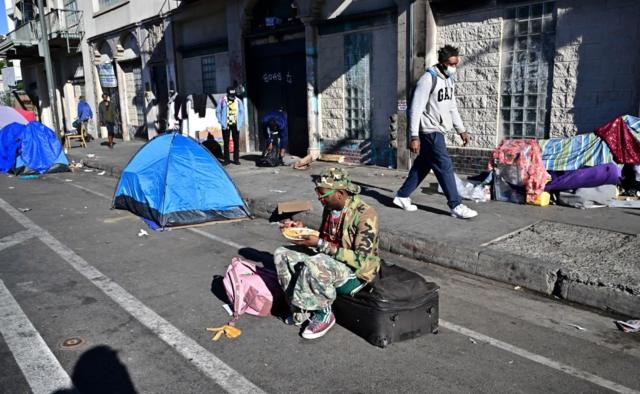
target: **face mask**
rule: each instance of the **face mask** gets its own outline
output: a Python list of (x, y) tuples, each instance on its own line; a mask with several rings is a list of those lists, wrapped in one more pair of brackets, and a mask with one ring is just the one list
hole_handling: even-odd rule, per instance
[(455, 75), (457, 69), (456, 67), (448, 66), (447, 65), (445, 72), (446, 75), (450, 77), (454, 75)]

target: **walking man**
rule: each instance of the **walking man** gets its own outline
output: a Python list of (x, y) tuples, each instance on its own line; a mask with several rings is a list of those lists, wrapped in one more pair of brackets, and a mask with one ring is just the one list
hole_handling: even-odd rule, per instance
[[(315, 187), (318, 198), (324, 207), (319, 237), (313, 235), (305, 236), (301, 241), (294, 241), (297, 247), (280, 247), (274, 253), (274, 260), (280, 284), (284, 290), (293, 313), (287, 320), (288, 324), (302, 325), (309, 318), (309, 323), (301, 334), (304, 339), (314, 339), (323, 336), (336, 323), (331, 306), (338, 294), (354, 294), (375, 278), (380, 266), (380, 259), (378, 255), (378, 218), (376, 212), (359, 198), (360, 187), (352, 183), (346, 170), (339, 168), (330, 168), (322, 171)], [(284, 227), (303, 227), (303, 222), (287, 220), (280, 224)]]
[(239, 131), (242, 127), (244, 123), (244, 106), (241, 100), (236, 97), (236, 89), (230, 86), (227, 90), (227, 95), (221, 99), (221, 101), (216, 110), (216, 114), (222, 130), (224, 145), (224, 165), (229, 164), (230, 158), (229, 138), (233, 137), (233, 163), (240, 166), (239, 155)]
[(77, 129), (79, 134), (84, 135), (82, 136), (88, 137), (87, 128), (89, 120), (93, 118), (93, 114), (92, 110), (90, 106), (86, 101), (84, 96), (80, 96), (79, 101), (77, 107), (77, 113), (79, 125)]
[(115, 129), (115, 122), (116, 116), (115, 109), (110, 100), (107, 94), (102, 95), (102, 100), (99, 105), (99, 119), (101, 126), (107, 127), (108, 139), (108, 146), (111, 150), (113, 147), (113, 141)]
[(395, 205), (407, 211), (416, 211), (418, 207), (411, 202), (410, 195), (419, 185), (430, 171), (433, 170), (439, 183), (443, 190), (453, 217), (468, 219), (477, 216), (477, 212), (467, 207), (462, 203), (457, 191), (452, 162), (448, 153), (443, 133), (456, 129), (466, 146), (470, 140), (470, 135), (466, 132), (457, 108), (454, 92), (454, 75), (459, 62), (459, 49), (450, 45), (446, 45), (438, 50), (438, 64), (428, 69), (418, 82), (410, 107), (410, 129), (411, 135), (410, 150), (414, 153), (419, 153), (414, 162), (404, 183), (398, 191), (393, 201)]

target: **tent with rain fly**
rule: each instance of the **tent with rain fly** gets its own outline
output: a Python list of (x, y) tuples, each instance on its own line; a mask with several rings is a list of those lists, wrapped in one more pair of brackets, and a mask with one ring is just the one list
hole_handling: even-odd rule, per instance
[(15, 109), (11, 107), (5, 106), (0, 106), (0, 128), (4, 128), (6, 126), (12, 123), (18, 123), (24, 125), (28, 124), (31, 119), (27, 119), (25, 116)]
[(52, 130), (39, 122), (34, 121), (27, 124), (12, 123), (0, 129), (0, 172), (6, 172), (10, 171), (17, 175), (31, 175), (69, 171), (69, 162), (63, 151), (61, 143)]
[(211, 155), (209, 151), (193, 139), (177, 133), (168, 133), (154, 138), (143, 146), (134, 156), (123, 171), (114, 194), (113, 208), (128, 210), (162, 228), (191, 225), (214, 221), (222, 221), (248, 218), (250, 213), (233, 182), (217, 160)]

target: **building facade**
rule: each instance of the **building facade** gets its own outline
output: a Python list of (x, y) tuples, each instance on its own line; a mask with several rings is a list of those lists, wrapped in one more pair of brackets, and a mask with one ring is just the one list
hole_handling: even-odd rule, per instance
[[(491, 151), (504, 138), (545, 138), (569, 136), (592, 130), (619, 114), (637, 114), (640, 104), (640, 54), (634, 48), (640, 34), (636, 22), (640, 16), (640, 3), (633, 0), (560, 0), (552, 1), (486, 0), (145, 0), (57, 0), (47, 12), (59, 14), (58, 23), (75, 34), (67, 34), (69, 44), (50, 35), (62, 118), (68, 123), (74, 116), (73, 102), (82, 93), (95, 108), (105, 92), (118, 104), (120, 133), (124, 139), (153, 137), (163, 126), (169, 94), (222, 94), (229, 85), (239, 88), (248, 106), (248, 126), (241, 132), (241, 150), (258, 151), (264, 146), (259, 119), (268, 111), (286, 110), (289, 122), (289, 152), (299, 156), (324, 152), (344, 154), (349, 162), (408, 168), (413, 158), (408, 150), (407, 111), (415, 83), (436, 60), (436, 49), (446, 43), (460, 47), (461, 59), (456, 88), (460, 113), (473, 139), (470, 146), (462, 148), (460, 138), (450, 133), (446, 138), (458, 172), (483, 171)], [(36, 39), (24, 40), (19, 30), (38, 17), (31, 0), (14, 1), (22, 20), (11, 14), (17, 28), (0, 46), (0, 54), (23, 61), (25, 88), (35, 87), (47, 121), (46, 81)], [(70, 15), (81, 18), (75, 26)]]

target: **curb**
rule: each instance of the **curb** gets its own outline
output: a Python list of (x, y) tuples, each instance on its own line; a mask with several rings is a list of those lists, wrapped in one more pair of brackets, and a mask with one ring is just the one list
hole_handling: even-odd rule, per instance
[[(470, 248), (427, 238), (415, 238), (415, 234), (406, 234), (399, 231), (381, 231), (379, 247), (388, 252), (429, 263), (433, 263), (449, 268), (535, 291), (547, 296), (553, 296), (587, 306), (632, 317), (640, 315), (640, 296), (618, 288), (585, 284), (575, 279), (571, 273), (563, 273), (561, 264), (493, 250), (486, 247)], [(264, 199), (245, 198), (248, 206), (255, 215), (261, 218), (270, 219), (277, 206), (277, 202)], [(82, 162), (84, 166), (105, 171), (112, 177), (118, 177), (124, 167), (86, 158), (67, 155), (76, 162)], [(320, 227), (321, 219), (320, 214), (306, 213), (299, 215), (305, 222), (312, 226)]]

